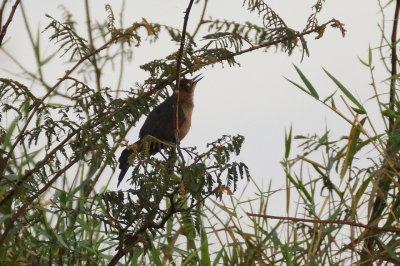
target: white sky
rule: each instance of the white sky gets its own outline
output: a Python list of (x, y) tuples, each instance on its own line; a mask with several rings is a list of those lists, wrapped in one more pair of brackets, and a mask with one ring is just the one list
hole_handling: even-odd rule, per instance
[[(272, 180), (274, 188), (284, 188), (284, 174), (279, 163), (284, 154), (284, 132), (292, 123), (294, 134), (323, 133), (326, 127), (331, 129), (333, 137), (348, 134), (350, 127), (334, 114), (286, 81), (283, 76), (301, 83), (292, 65), (298, 65), (313, 83), (320, 95), (326, 96), (332, 93), (336, 88), (323, 71), (324, 67), (360, 98), (362, 102), (372, 95), (368, 70), (359, 62), (357, 57), (366, 58), (369, 45), (376, 47), (379, 43), (379, 30), (377, 25), (380, 20), (377, 2), (373, 0), (327, 0), (319, 20), (322, 23), (333, 17), (345, 24), (347, 35), (343, 39), (339, 30), (328, 27), (323, 39), (313, 40), (314, 35), (307, 38), (311, 56), (300, 63), (301, 53), (297, 51), (291, 56), (271, 49), (268, 53), (254, 52), (236, 58), (242, 67), (209, 67), (201, 71), (205, 77), (198, 85), (196, 91), (194, 116), (191, 131), (183, 141), (182, 145), (202, 147), (224, 134), (243, 134), (246, 138), (240, 159), (248, 164), (253, 177), (260, 186), (266, 186)], [(129, 1), (125, 8), (125, 26), (145, 18), (150, 22), (156, 22), (181, 27), (183, 20), (183, 13), (188, 1), (170, 1), (148, 0), (146, 1)], [(142, 82), (147, 76), (138, 66), (153, 59), (162, 58), (179, 47), (164, 34), (160, 43), (150, 45), (143, 42), (143, 48), (134, 49), (133, 61), (127, 68), (122, 88), (134, 87), (134, 82)], [(33, 32), (40, 26), (40, 32), (49, 21), (43, 14), (48, 14), (61, 19), (61, 11), (58, 7), (61, 2), (75, 15), (75, 19), (81, 22), (84, 14), (84, 1), (33, 0), (23, 1)], [(300, 31), (304, 26), (315, 1), (276, 0), (267, 2), (287, 23), (289, 27)], [(261, 19), (242, 8), (242, 1), (224, 0), (210, 0), (209, 15), (215, 18), (261, 23)], [(7, 35), (11, 39), (4, 47), (29, 65), (34, 56), (28, 45), (20, 11), (17, 11), (15, 19)], [(107, 15), (104, 8), (105, 3), (111, 4), (117, 17), (120, 7), (120, 1), (109, 1), (97, 0), (91, 2), (92, 16), (100, 21), (104, 20)], [(48, 69), (47, 79), (51, 85), (67, 68), (60, 64), (59, 68)], [(17, 70), (0, 50), (0, 60), (1, 76), (5, 75), (4, 68), (12, 71)], [(196, 5), (189, 20), (189, 31), (193, 30), (203, 5)], [(103, 82), (103, 86), (115, 87), (118, 72), (110, 72)], [(271, 206), (271, 213), (282, 214), (284, 201), (282, 205), (278, 204)], [(130, 141), (135, 142), (140, 126), (130, 132)], [(43, 51), (55, 49), (43, 39)], [(387, 77), (381, 72), (378, 81)], [(86, 29), (81, 29), (81, 34), (86, 37)], [(114, 184), (109, 188), (116, 188)]]

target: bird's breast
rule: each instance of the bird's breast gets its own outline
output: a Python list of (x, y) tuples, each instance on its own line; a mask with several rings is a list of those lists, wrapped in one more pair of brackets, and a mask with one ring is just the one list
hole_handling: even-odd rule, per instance
[(191, 125), (191, 119), (193, 108), (194, 107), (192, 103), (189, 104), (187, 103), (181, 105), (182, 110), (184, 115), (184, 119), (179, 129), (179, 139), (182, 140), (187, 134), (190, 129)]

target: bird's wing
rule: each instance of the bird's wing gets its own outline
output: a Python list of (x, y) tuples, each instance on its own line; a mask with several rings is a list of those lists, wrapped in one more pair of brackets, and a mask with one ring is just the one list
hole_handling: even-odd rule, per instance
[[(146, 135), (150, 135), (154, 137), (163, 141), (175, 142), (174, 129), (175, 125), (174, 124), (175, 111), (174, 106), (174, 97), (170, 97), (162, 103), (151, 111), (145, 121), (141, 129), (139, 134), (139, 138), (142, 139)], [(180, 107), (179, 109), (179, 126), (181, 126), (185, 120), (184, 113)]]

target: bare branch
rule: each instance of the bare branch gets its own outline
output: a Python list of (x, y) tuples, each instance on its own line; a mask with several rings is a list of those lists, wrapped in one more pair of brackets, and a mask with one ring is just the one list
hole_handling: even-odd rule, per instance
[[(391, 73), (390, 90), (389, 109), (393, 111), (394, 111), (395, 106), (396, 84), (396, 80), (397, 79), (393, 78), (397, 73), (397, 60), (398, 62), (397, 53), (397, 32), (399, 15), (400, 7), (400, 0), (396, 0), (396, 7), (394, 15), (392, 30), (391, 41)], [(389, 117), (389, 131), (392, 131), (394, 124), (394, 119), (393, 117)]]
[(1, 47), (4, 38), (6, 34), (8, 26), (9, 26), (12, 20), (16, 10), (21, 0), (16, 0), (15, 4), (13, 6), (9, 16), (6, 22), (2, 28), (1, 27), (0, 36), (0, 45)]
[(304, 222), (313, 223), (328, 224), (347, 225), (352, 226), (359, 227), (372, 230), (390, 232), (398, 233), (400, 232), (400, 228), (387, 228), (375, 226), (371, 226), (360, 223), (350, 222), (351, 221), (331, 220), (327, 220), (311, 219), (292, 217), (288, 217), (276, 216), (259, 214), (247, 213), (245, 214), (249, 215), (247, 216), (273, 219), (290, 221), (297, 222)]

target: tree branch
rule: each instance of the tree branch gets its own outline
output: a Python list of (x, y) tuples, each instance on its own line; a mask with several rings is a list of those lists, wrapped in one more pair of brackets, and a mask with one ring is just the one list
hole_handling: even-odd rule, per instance
[(400, 232), (400, 228), (387, 228), (375, 226), (365, 225), (365, 224), (347, 221), (335, 220), (327, 220), (311, 219), (292, 217), (288, 217), (276, 216), (259, 214), (247, 213), (245, 214), (249, 215), (247, 216), (273, 219), (290, 221), (299, 222), (305, 222), (314, 223), (327, 224), (346, 225), (364, 228), (367, 229), (380, 231), (398, 233)]
[[(85, 5), (86, 21), (88, 33), (89, 41), (89, 46), (91, 50), (95, 50), (93, 37), (91, 24), (90, 9), (89, 4), (89, 0), (85, 0)], [(91, 62), (94, 68), (97, 90), (100, 91), (101, 87), (101, 70), (98, 66), (96, 56), (93, 56), (92, 61), (93, 62)]]
[(343, 24), (339, 21), (335, 19), (332, 19), (327, 22), (318, 26), (307, 31), (301, 32), (296, 32), (291, 36), (284, 37), (258, 45), (253, 46), (247, 49), (233, 53), (217, 61), (212, 61), (211, 59), (209, 63), (204, 64), (204, 66), (211, 65), (230, 58), (250, 52), (263, 48), (279, 44), (287, 41), (294, 40), (297, 38), (301, 38), (305, 36), (313, 33), (317, 33), (319, 35), (315, 38), (317, 39), (321, 38), (327, 26), (330, 25), (333, 27), (337, 28), (341, 31), (343, 38), (344, 36), (346, 31), (343, 26), (345, 24)]
[(208, 3), (208, 0), (205, 0), (204, 3), (204, 4), (201, 16), (198, 24), (193, 34), (192, 33), (192, 38), (196, 38), (195, 37), (197, 34), (200, 28), (204, 23), (204, 18)]
[(178, 146), (179, 147), (180, 140), (178, 135), (179, 131), (179, 94), (180, 90), (181, 70), (181, 64), (184, 50), (186, 34), (187, 25), (191, 8), (194, 1), (195, 0), (190, 0), (190, 1), (186, 10), (185, 13), (183, 26), (179, 50), (177, 60), (177, 76), (176, 80), (175, 97), (176, 95), (175, 102), (175, 130), (174, 128), (175, 139)]
[(12, 20), (16, 10), (21, 0), (16, 0), (15, 4), (13, 6), (9, 16), (6, 22), (2, 28), (1, 27), (0, 36), (0, 46), (2, 46), (2, 43), (7, 31), (8, 27), (10, 24)]
[[(391, 71), (390, 90), (389, 109), (393, 111), (395, 111), (395, 107), (396, 85), (396, 81), (397, 79), (393, 77), (397, 74), (397, 50), (396, 46), (397, 42), (397, 32), (399, 15), (400, 7), (400, 0), (396, 0), (396, 5), (393, 22), (391, 40)], [(389, 117), (389, 131), (392, 131), (394, 124), (394, 119), (393, 117)]]

